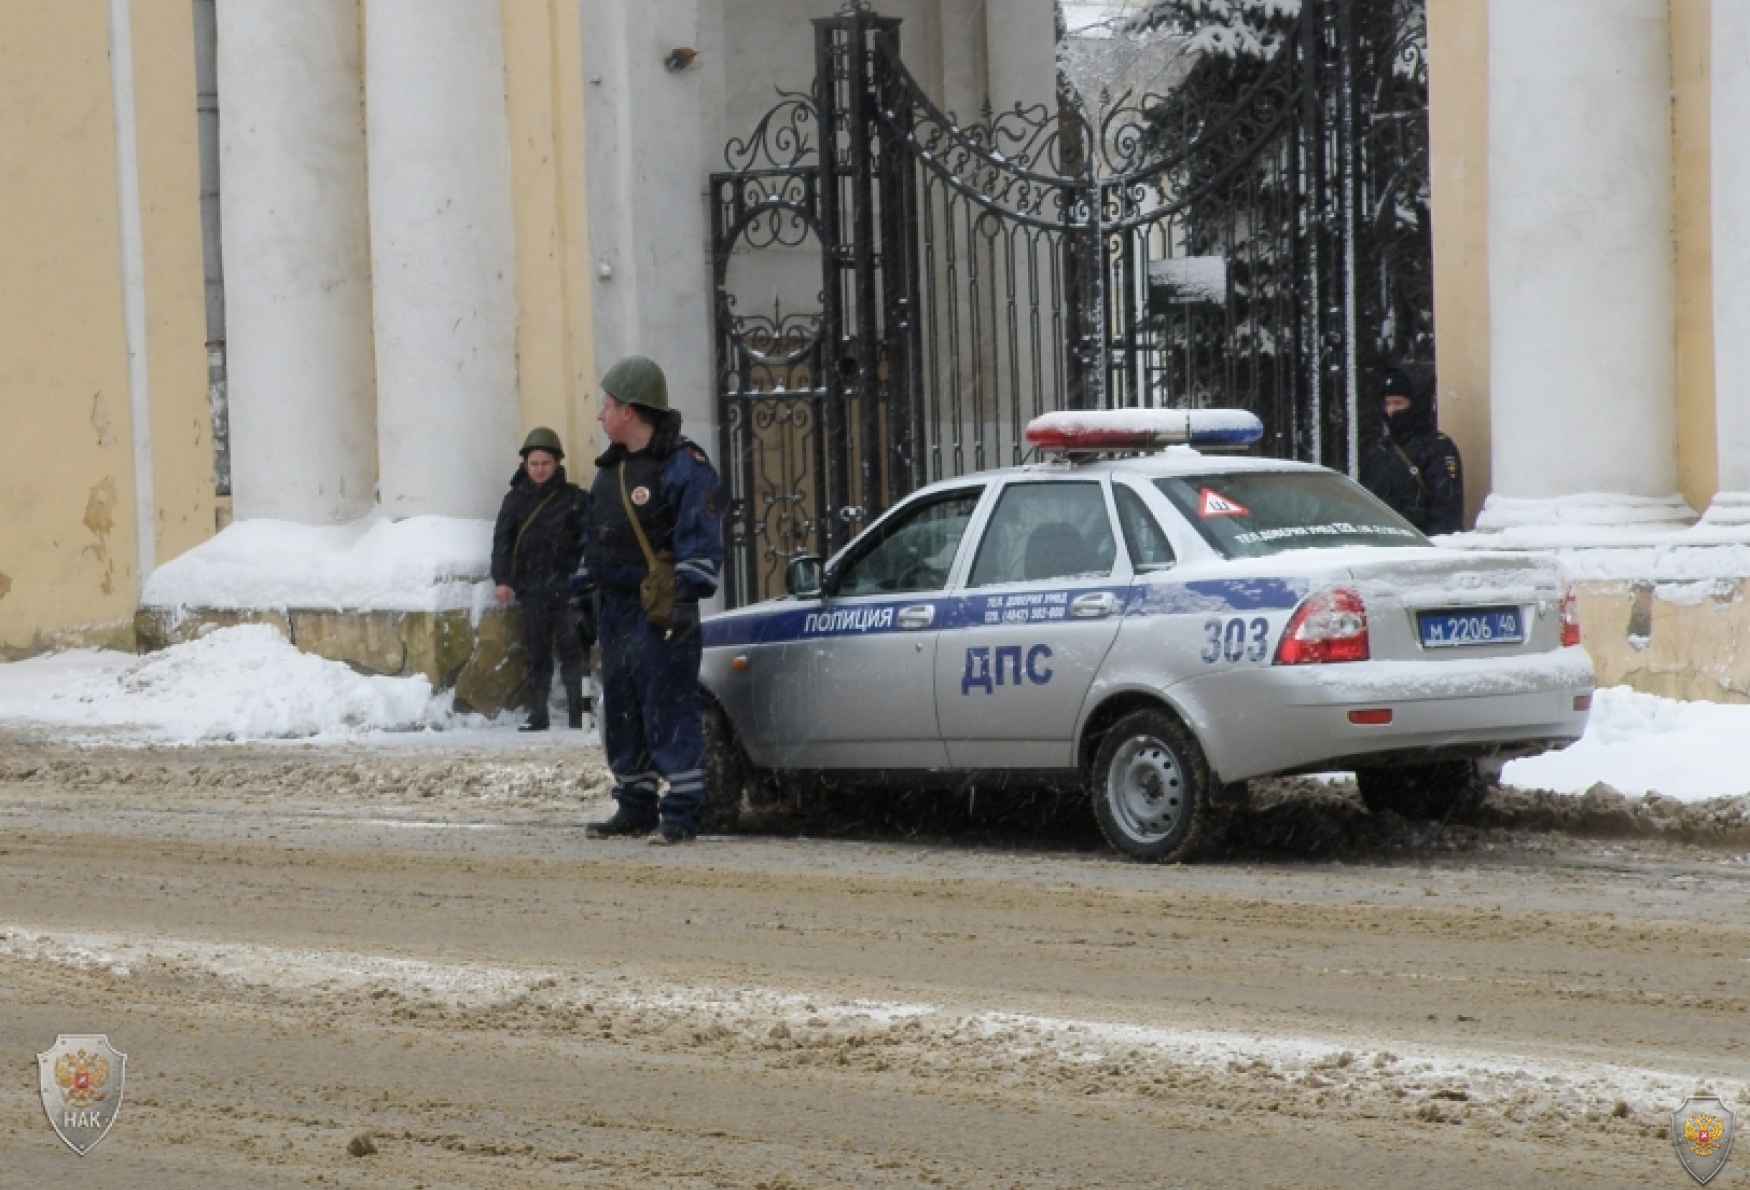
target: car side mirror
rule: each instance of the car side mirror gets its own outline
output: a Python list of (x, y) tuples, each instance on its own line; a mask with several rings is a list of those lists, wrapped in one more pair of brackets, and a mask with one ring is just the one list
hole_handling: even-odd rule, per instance
[(785, 584), (788, 594), (796, 598), (805, 599), (819, 598), (823, 594), (824, 579), (823, 562), (818, 556), (805, 555), (790, 560), (785, 572)]

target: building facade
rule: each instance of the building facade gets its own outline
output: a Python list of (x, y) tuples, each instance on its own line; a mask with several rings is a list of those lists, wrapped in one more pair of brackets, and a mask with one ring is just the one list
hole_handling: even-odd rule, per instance
[[(694, 437), (715, 444), (708, 177), (785, 90), (806, 90), (814, 76), (812, 19), (837, 13), (841, 0), (69, 0), (0, 7), (0, 110), (10, 131), (0, 183), (0, 416), (0, 657), (76, 643), (130, 644), (147, 577), (210, 539), (231, 520), (326, 526), (430, 516), (477, 522), (492, 515), (526, 429), (550, 424), (571, 444), (574, 473), (588, 472), (597, 366), (632, 350), (660, 358)], [(1476, 523), (1499, 543), (1566, 544), (1580, 529), (1627, 549), (1719, 546), (1697, 573), (1734, 584), (1750, 567), (1735, 527), (1750, 515), (1750, 254), (1750, 152), (1734, 133), (1750, 96), (1750, 6), (1716, 0), (1427, 0), (1436, 328), (1442, 424), (1464, 448)], [(890, 0), (912, 72), (942, 107), (963, 113), (1052, 100), (1057, 14), (1051, 0)], [(790, 277), (780, 256), (739, 277), (752, 296), (817, 285), (818, 266), (801, 254)]]
[[(0, 108), (9, 118), (9, 168), (0, 174), (0, 301), (10, 342), (0, 367), (0, 657), (86, 642), (128, 646), (147, 579), (236, 520), (339, 526), (369, 518), (491, 518), (526, 429), (549, 424), (571, 445), (573, 472), (588, 473), (597, 363), (634, 350), (660, 358), (695, 436), (712, 443), (710, 262), (703, 188), (729, 137), (747, 132), (783, 87), (806, 88), (812, 76), (812, 18), (837, 12), (837, 0), (307, 0), (70, 0), (0, 11)], [(893, 7), (906, 21), (908, 53), (936, 88), (963, 109), (1052, 93), (1054, 14), (1049, 0), (911, 0)]]

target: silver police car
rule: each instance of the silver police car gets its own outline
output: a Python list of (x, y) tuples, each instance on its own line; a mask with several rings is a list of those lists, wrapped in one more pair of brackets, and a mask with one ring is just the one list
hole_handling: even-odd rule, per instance
[(1088, 789), (1104, 837), (1128, 857), (1186, 860), (1215, 839), (1250, 777), (1353, 768), (1369, 808), (1427, 818), (1465, 812), (1482, 796), (1476, 763), (1561, 748), (1583, 735), (1594, 686), (1593, 664), (1580, 644), (1573, 597), (1549, 557), (1440, 549), (1346, 476), (1309, 464), (1207, 453), (1253, 440), (1262, 429), (1247, 413), (1128, 412), (1047, 415), (1027, 430), (1051, 460), (939, 482), (912, 494), (825, 563), (805, 557), (789, 567), (789, 595), (714, 617), (704, 625), (704, 686), (712, 796), (738, 798), (744, 779), (1072, 785)]

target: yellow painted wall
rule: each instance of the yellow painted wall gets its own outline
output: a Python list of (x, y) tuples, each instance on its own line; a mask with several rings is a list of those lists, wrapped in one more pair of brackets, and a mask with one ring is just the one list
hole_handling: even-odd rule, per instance
[(1430, 79), (1430, 160), (1432, 196), (1436, 345), (1441, 428), (1457, 442), (1465, 464), (1468, 525), (1490, 489), (1490, 356), (1488, 248), (1488, 0), (1427, 0)]
[(215, 489), (205, 349), (206, 330), (199, 194), (198, 131), (192, 14), (186, 0), (132, 0), (132, 24), (135, 73), (135, 119), (140, 165), (139, 181), (146, 276), (146, 301), (157, 561), (160, 565), (214, 535)]
[(500, 0), (505, 34), (507, 107), (512, 140), (513, 196), (517, 251), (516, 264), (519, 393), (524, 429), (546, 424), (559, 432), (566, 446), (568, 470), (575, 481), (587, 478), (596, 452), (593, 397), (596, 368), (593, 351), (590, 274), (585, 183), (581, 16), (576, 0)]
[[(53, 5), (0, 5), (0, 194), (0, 324), (6, 341), (0, 363), (0, 657), (23, 655), (60, 644), (95, 642), (130, 648), (137, 597), (132, 430), (123, 314), (122, 265), (108, 14), (106, 0), (66, 0)], [(162, 564), (214, 532), (213, 473), (206, 382), (192, 15), (184, 0), (133, 0), (132, 17), (136, 129), (146, 289), (147, 347), (157, 559)]]
[(1712, 292), (1710, 97), (1711, 0), (1670, 0), (1670, 32), (1673, 93), (1675, 250), (1677, 291), (1676, 366), (1678, 477), (1681, 492), (1693, 509), (1705, 510), (1718, 488), (1717, 440), (1714, 407), (1714, 354)]
[(0, 4), (0, 225), (0, 557), (0, 657), (35, 651), (59, 639), (130, 622), (136, 595), (131, 437), (121, 289), (115, 142), (108, 53), (108, 21), (105, 0), (61, 0), (53, 4)]

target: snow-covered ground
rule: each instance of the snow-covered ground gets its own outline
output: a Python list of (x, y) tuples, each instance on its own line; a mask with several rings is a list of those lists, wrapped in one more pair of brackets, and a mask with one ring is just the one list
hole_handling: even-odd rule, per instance
[[(409, 733), (470, 731), (483, 744), (510, 727), (453, 712), (449, 693), (434, 694), (426, 679), (364, 676), (339, 663), (298, 652), (269, 626), (250, 625), (215, 631), (193, 642), (142, 657), (87, 649), (0, 665), (0, 727), (47, 728), (68, 739), (144, 744), (295, 739), (411, 738)], [(1580, 794), (1601, 781), (1629, 797), (1654, 792), (1686, 801), (1750, 793), (1750, 707), (1681, 702), (1612, 687), (1598, 692), (1586, 738), (1566, 751), (1510, 763), (1501, 776), (1506, 785)]]
[(343, 664), (300, 652), (268, 625), (246, 625), (212, 632), (200, 639), (145, 656), (85, 649), (0, 665), (0, 726), (48, 728), (67, 738), (142, 743), (172, 743), (350, 737), (373, 733), (482, 728), (486, 720), (453, 714), (449, 693), (435, 694), (425, 677), (396, 678), (360, 675)]

